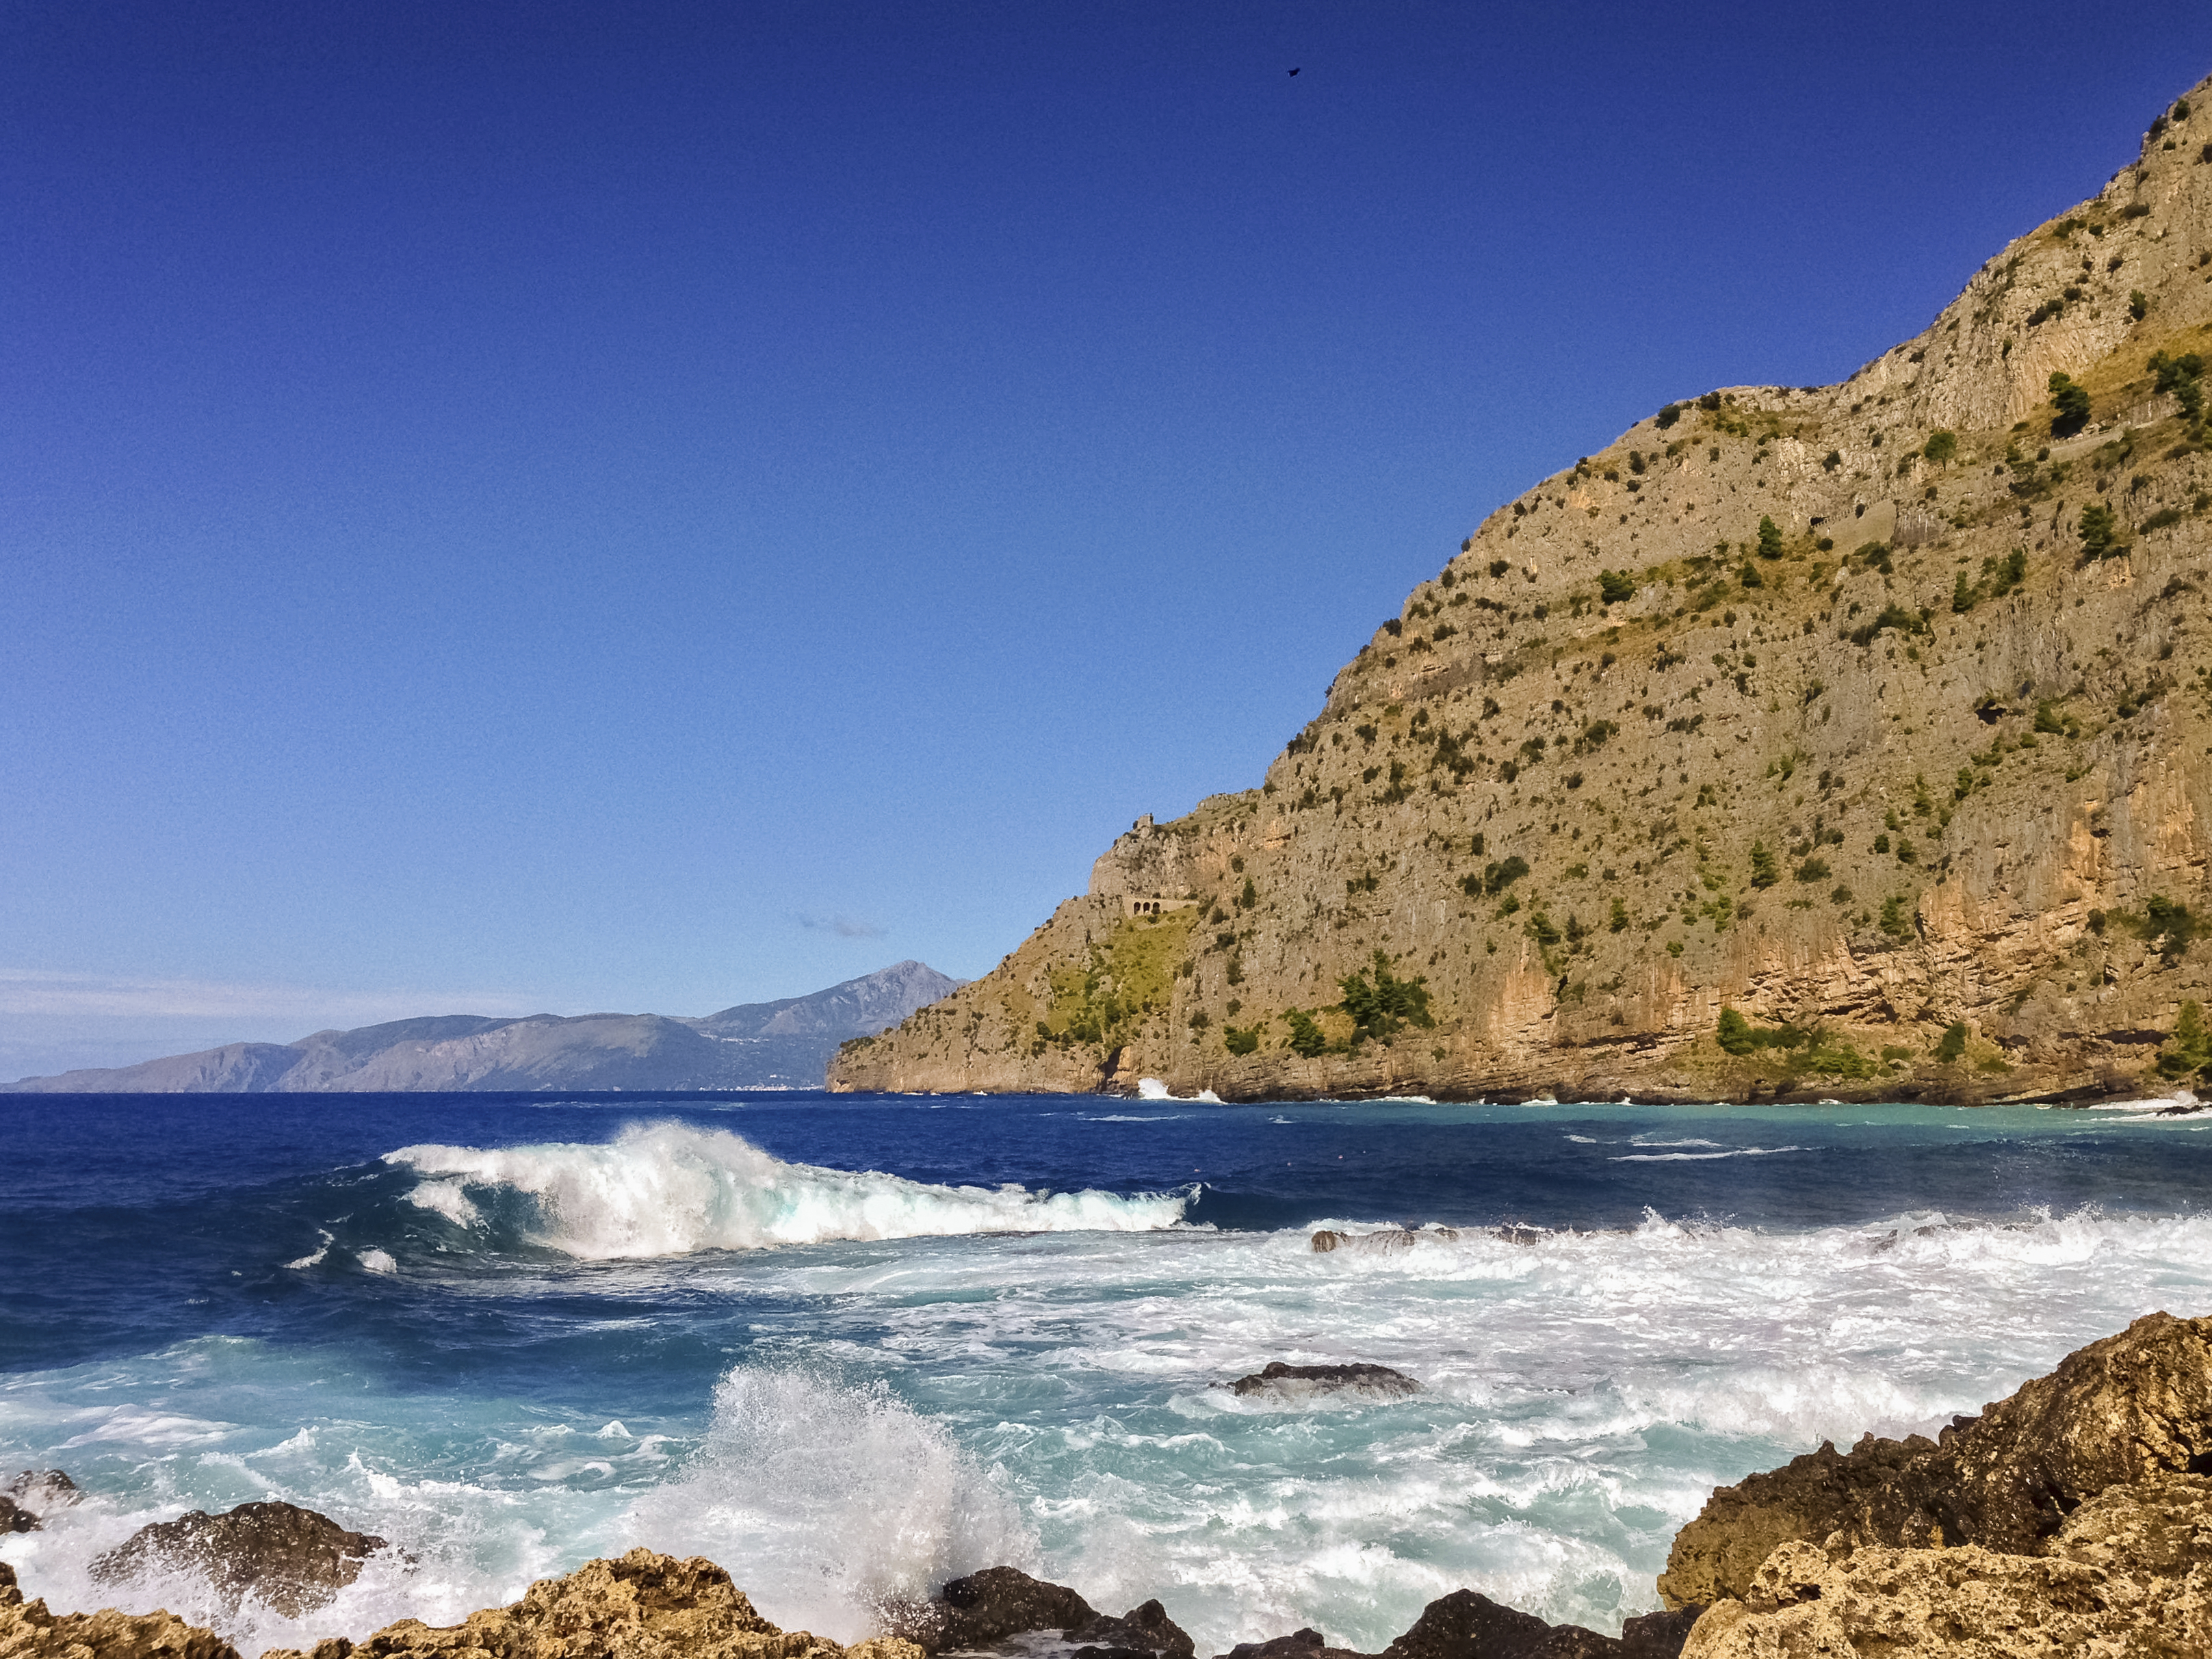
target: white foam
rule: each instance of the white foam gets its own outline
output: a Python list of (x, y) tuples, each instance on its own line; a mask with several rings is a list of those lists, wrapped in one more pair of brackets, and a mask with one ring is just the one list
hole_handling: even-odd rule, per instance
[(1123, 1196), (1093, 1191), (1047, 1194), (1010, 1184), (994, 1188), (931, 1185), (878, 1172), (854, 1172), (783, 1162), (729, 1132), (662, 1124), (634, 1127), (603, 1144), (554, 1143), (489, 1149), (422, 1144), (387, 1153), (385, 1162), (453, 1181), (441, 1183), (458, 1195), (505, 1188), (533, 1200), (538, 1216), (533, 1241), (583, 1260), (640, 1258), (840, 1240), (872, 1240), (1008, 1232), (1141, 1231), (1172, 1227), (1182, 1220), (1189, 1193)]
[[(1640, 1162), (1704, 1161), (1745, 1157), (1765, 1156), (1802, 1152), (1806, 1148), (1794, 1146), (1776, 1148), (1748, 1147), (1717, 1152), (1690, 1152), (1639, 1153), (1614, 1156), (1610, 1161), (1623, 1162)], [(1712, 1145), (1710, 1141), (1677, 1144)]]
[[(770, 1619), (841, 1637), (864, 1633), (868, 1607), (903, 1588), (1004, 1559), (1077, 1589), (1111, 1611), (1158, 1595), (1206, 1652), (1310, 1623), (1349, 1646), (1377, 1652), (1435, 1596), (1465, 1585), (1510, 1605), (1604, 1630), (1652, 1605), (1669, 1537), (1720, 1485), (1832, 1439), (1936, 1431), (2145, 1311), (2212, 1312), (2212, 1215), (2108, 1215), (2091, 1210), (1990, 1220), (1925, 1211), (1863, 1225), (1771, 1231), (1647, 1215), (1632, 1229), (1421, 1234), (1419, 1249), (1312, 1252), (1309, 1231), (1061, 1234), (631, 1263), (617, 1269), (516, 1266), (505, 1287), (571, 1298), (580, 1277), (618, 1280), (625, 1299), (670, 1292), (672, 1321), (717, 1302), (741, 1308), (751, 1353), (806, 1355), (816, 1370), (748, 1364), (669, 1415), (664, 1384), (621, 1366), (563, 1380), (564, 1410), (443, 1389), (382, 1392), (370, 1368), (228, 1338), (64, 1371), (0, 1374), (0, 1467), (68, 1467), (93, 1492), (41, 1532), (0, 1538), (0, 1552), (55, 1608), (196, 1609), (190, 1584), (94, 1585), (83, 1564), (147, 1521), (273, 1495), (392, 1539), (416, 1564), (380, 1559), (325, 1612), (291, 1623), (252, 1607), (216, 1622), (245, 1653), (368, 1632), (404, 1615), (441, 1625), (515, 1598), (528, 1581), (637, 1544), (720, 1559)], [(1273, 1360), (1382, 1363), (1419, 1380), (1423, 1395), (1366, 1412), (1236, 1411), (1214, 1386)], [(618, 1425), (674, 1432), (624, 1441)]]
[(878, 1382), (854, 1388), (804, 1370), (738, 1367), (716, 1389), (713, 1427), (684, 1477), (640, 1498), (627, 1519), (628, 1530), (655, 1548), (743, 1565), (743, 1585), (765, 1617), (787, 1628), (804, 1628), (848, 1643), (877, 1632), (884, 1606), (924, 1596), (944, 1580), (990, 1565), (1038, 1565), (1037, 1547), (1009, 1495), (960, 1449), (944, 1425), (924, 1419)]
[(460, 1226), (481, 1226), (483, 1218), (481, 1212), (466, 1196), (459, 1180), (421, 1182), (406, 1195), (409, 1203), (434, 1212)]

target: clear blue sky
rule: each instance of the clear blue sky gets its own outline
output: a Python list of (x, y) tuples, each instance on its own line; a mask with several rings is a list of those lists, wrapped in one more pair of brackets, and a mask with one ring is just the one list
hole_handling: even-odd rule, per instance
[(1831, 381), (1923, 325), (1990, 252), (2121, 167), (2154, 112), (2212, 66), (2212, 8), (2197, 3), (1740, 6), (1153, 5), (7, 4), (0, 30), (0, 1074), (440, 1009), (693, 1012), (806, 990), (908, 955), (974, 976), (1085, 881), (1090, 860), (1133, 817), (1250, 784), (1371, 628), (1497, 503), (1668, 400), (1723, 383)]

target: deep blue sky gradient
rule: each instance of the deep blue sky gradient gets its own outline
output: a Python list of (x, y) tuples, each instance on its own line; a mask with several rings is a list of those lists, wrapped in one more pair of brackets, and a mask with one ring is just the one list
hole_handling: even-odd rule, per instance
[[(1133, 817), (1252, 783), (1367, 634), (1492, 507), (1668, 400), (1727, 383), (1832, 381), (1923, 324), (2002, 242), (2101, 185), (2162, 105), (2212, 67), (2212, 7), (2151, 1), (2115, 14), (2051, 4), (1800, 6), (47, 4), (0, 12), (0, 1073), (242, 1036), (286, 1039), (367, 1006), (691, 1012), (808, 989), (907, 955), (973, 976), (1018, 942)], [(191, 994), (117, 991), (71, 1025), (67, 986), (128, 979), (247, 987), (222, 1014), (176, 1014)]]

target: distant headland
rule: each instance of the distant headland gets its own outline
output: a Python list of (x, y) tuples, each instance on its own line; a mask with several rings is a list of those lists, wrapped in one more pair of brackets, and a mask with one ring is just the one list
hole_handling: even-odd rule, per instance
[(291, 1043), (240, 1042), (116, 1068), (88, 1068), (0, 1085), (0, 1093), (249, 1093), (339, 1091), (670, 1091), (822, 1087), (830, 1060), (842, 1042), (880, 1032), (957, 989), (961, 982), (909, 959), (803, 996), (730, 1007), (700, 1018), (618, 1013), (508, 1018), (449, 1014), (401, 1020), (352, 1030), (319, 1031)]

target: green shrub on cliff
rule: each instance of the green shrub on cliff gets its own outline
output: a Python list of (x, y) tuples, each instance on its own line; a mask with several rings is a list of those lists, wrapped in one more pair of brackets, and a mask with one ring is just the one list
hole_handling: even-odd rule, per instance
[(1814, 1042), (1816, 1032), (1785, 1024), (1776, 1027), (1754, 1027), (1737, 1009), (1723, 1008), (1717, 1021), (1717, 1037), (1721, 1047), (1729, 1054), (1744, 1057), (1768, 1048), (1788, 1050), (1805, 1047)]
[(1259, 1047), (1261, 1028), (1266, 1024), (1264, 1020), (1245, 1029), (1224, 1024), (1224, 1047), (1231, 1054), (1242, 1056), (1249, 1055), (1255, 1052)]
[(1433, 1025), (1425, 976), (1404, 981), (1391, 973), (1389, 956), (1378, 947), (1373, 953), (1371, 966), (1338, 981), (1343, 1000), (1340, 1006), (1354, 1020), (1353, 1043), (1368, 1037), (1388, 1038), (1407, 1024), (1425, 1028)]
[(2079, 432), (2087, 425), (2091, 411), (2091, 402), (2088, 392), (2063, 372), (2055, 372), (2049, 377), (2048, 388), (2055, 412), (2050, 428), (2052, 437), (2065, 437)]
[(2193, 1000), (2182, 1002), (2172, 1036), (2159, 1053), (2157, 1068), (2161, 1076), (2172, 1079), (2212, 1077), (2212, 1029), (2208, 1029), (2201, 1005)]
[[(1494, 897), (1530, 872), (1530, 866), (1524, 859), (1516, 854), (1486, 865), (1480, 881), (1480, 892)], [(1478, 890), (1476, 887), (1463, 883), (1471, 896)], [(1470, 877), (1466, 880), (1472, 883), (1474, 878)]]
[(1601, 568), (1599, 576), (1601, 602), (1607, 605), (1629, 600), (1634, 597), (1637, 586), (1632, 576), (1626, 573)]
[(2202, 380), (2205, 363), (2200, 354), (2191, 353), (2175, 357), (2161, 352), (2154, 354), (2148, 361), (2157, 392), (2174, 394), (2183, 416), (2193, 424), (2203, 418), (2203, 395)]
[(2092, 502), (2084, 506), (2079, 517), (2077, 530), (2082, 546), (2081, 560), (2085, 564), (2112, 556), (2124, 550), (2119, 541), (2118, 520), (2108, 503)]
[(1328, 1037), (1311, 1016), (1304, 1011), (1293, 1008), (1287, 1011), (1284, 1017), (1290, 1029), (1289, 1047), (1302, 1057), (1313, 1058), (1323, 1053), (1328, 1046)]
[(2170, 965), (2185, 953), (2197, 924), (2185, 904), (2155, 895), (2147, 902), (2144, 937), (2157, 946), (2163, 959)]
[(1784, 553), (1784, 538), (1781, 531), (1771, 516), (1761, 516), (1757, 534), (1757, 550), (1759, 557), (1770, 560), (1780, 559)]
[(1956, 1064), (1964, 1057), (1970, 1030), (1964, 1022), (1955, 1022), (1947, 1028), (1934, 1053), (1934, 1058), (1941, 1064)]

